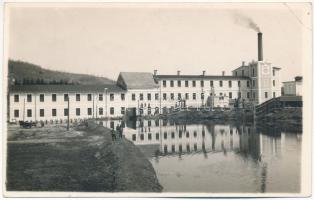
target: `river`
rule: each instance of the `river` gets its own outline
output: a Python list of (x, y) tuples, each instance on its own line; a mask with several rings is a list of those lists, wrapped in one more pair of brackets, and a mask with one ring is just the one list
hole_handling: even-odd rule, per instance
[[(201, 124), (194, 124), (176, 123), (172, 121), (160, 120), (145, 120), (135, 122), (127, 127), (125, 127), (123, 132), (125, 137), (139, 147), (152, 164), (156, 172), (159, 181), (163, 188), (163, 192), (208, 192), (219, 193), (236, 192), (263, 193), (267, 192), (282, 193), (295, 193), (300, 192), (300, 185), (301, 155), (302, 134), (293, 132), (268, 129), (258, 129), (252, 124), (236, 124), (205, 122)], [(103, 125), (110, 127), (115, 127), (118, 121), (109, 121)]]

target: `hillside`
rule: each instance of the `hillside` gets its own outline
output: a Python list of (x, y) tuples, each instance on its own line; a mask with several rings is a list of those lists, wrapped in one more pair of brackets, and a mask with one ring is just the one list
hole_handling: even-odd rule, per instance
[[(70, 73), (51, 70), (45, 69), (40, 66), (33, 64), (21, 61), (9, 60), (8, 69), (9, 75), (9, 79), (11, 84), (80, 84), (85, 85), (108, 84), (113, 84), (114, 81), (104, 77), (98, 77), (90, 75)], [(12, 81), (14, 77), (15, 83), (12, 82)]]

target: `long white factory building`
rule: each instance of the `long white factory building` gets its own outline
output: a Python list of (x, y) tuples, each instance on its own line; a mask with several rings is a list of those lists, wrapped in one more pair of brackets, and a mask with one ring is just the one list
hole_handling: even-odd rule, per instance
[(233, 71), (231, 77), (224, 74), (218, 76), (206, 75), (205, 71), (197, 75), (182, 75), (179, 70), (176, 75), (160, 75), (156, 69), (154, 73), (134, 72), (121, 72), (115, 84), (109, 85), (13, 85), (9, 87), (9, 121), (36, 121), (67, 120), (68, 116), (72, 120), (91, 118), (111, 118), (124, 116), (126, 112), (132, 111), (137, 115), (153, 115), (168, 112), (172, 109), (181, 108), (198, 108), (205, 107), (209, 108), (224, 107), (242, 106), (246, 104), (257, 105), (262, 103), (270, 99), (281, 95), (280, 68), (272, 66), (272, 63), (264, 62), (262, 54), (262, 34), (258, 33), (258, 61), (253, 61), (247, 64), (244, 63)]

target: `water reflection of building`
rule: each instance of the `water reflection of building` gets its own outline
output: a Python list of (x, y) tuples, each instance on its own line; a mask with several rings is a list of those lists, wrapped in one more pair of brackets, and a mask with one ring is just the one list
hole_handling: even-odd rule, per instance
[[(280, 152), (284, 145), (284, 134), (282, 135), (277, 133), (271, 137), (266, 133), (259, 133), (257, 129), (252, 125), (238, 125), (209, 124), (178, 124), (173, 121), (161, 120), (144, 120), (142, 121), (136, 121), (135, 129), (124, 127), (124, 133), (125, 137), (136, 145), (150, 152), (154, 152), (155, 155), (170, 155), (196, 153), (222, 152), (227, 153), (233, 151), (245, 157), (250, 157), (256, 160), (261, 160), (263, 155), (273, 155), (280, 156)], [(111, 120), (113, 121), (103, 122), (103, 125), (113, 129), (117, 124), (122, 122)], [(150, 156), (155, 156), (151, 154)]]

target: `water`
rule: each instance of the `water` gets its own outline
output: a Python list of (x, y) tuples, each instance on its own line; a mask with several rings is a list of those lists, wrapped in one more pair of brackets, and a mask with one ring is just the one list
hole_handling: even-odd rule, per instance
[[(301, 133), (293, 133), (277, 131), (265, 131), (257, 129), (252, 125), (219, 124), (210, 122), (202, 124), (177, 124), (173, 122), (158, 120), (135, 122), (136, 129), (128, 128), (124, 129), (124, 136), (139, 147), (152, 164), (156, 172), (159, 181), (163, 188), (163, 192), (262, 192), (296, 193), (300, 191), (301, 149), (302, 137)], [(106, 125), (114, 127), (116, 122), (113, 121)]]

